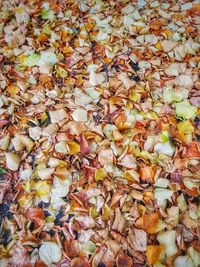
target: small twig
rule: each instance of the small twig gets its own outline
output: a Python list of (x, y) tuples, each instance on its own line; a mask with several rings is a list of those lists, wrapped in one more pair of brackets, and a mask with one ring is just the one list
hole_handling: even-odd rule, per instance
[(79, 6), (80, 13), (81, 11), (81, 16), (83, 24), (87, 33), (89, 41), (90, 41), (90, 48), (92, 52), (95, 56), (101, 63), (103, 66), (106, 76), (106, 81), (108, 84), (109, 80), (108, 67), (108, 64), (104, 63), (104, 62), (99, 56), (94, 49), (94, 45), (91, 38), (90, 34), (84, 21), (84, 19), (82, 11), (80, 7)]
[(131, 52), (131, 50), (129, 47), (128, 50), (119, 54), (115, 56), (114, 57), (111, 62), (109, 62), (108, 66), (112, 63), (113, 63), (115, 59), (125, 54), (127, 54)]
[(94, 45), (89, 32), (85, 23), (83, 13), (79, 5), (79, 8), (83, 24), (85, 29), (87, 33), (90, 44), (90, 48), (92, 52), (93, 55), (100, 61), (103, 66), (103, 68), (105, 72), (106, 77), (106, 81), (108, 84), (109, 80), (109, 67), (111, 63), (113, 63), (114, 60), (122, 55), (129, 53), (130, 53), (130, 48), (128, 48), (128, 50), (119, 54), (119, 55), (114, 56), (114, 57), (111, 62), (110, 61), (107, 65), (96, 52), (94, 49)]

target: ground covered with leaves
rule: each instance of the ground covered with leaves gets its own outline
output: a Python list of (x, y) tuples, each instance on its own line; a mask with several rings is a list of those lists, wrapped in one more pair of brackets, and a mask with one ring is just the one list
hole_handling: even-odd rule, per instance
[(76, 1), (2, 0), (0, 4), (0, 190), (0, 267), (43, 267), (47, 266), (64, 267), (112, 267), (140, 267), (144, 266), (161, 267), (200, 267), (200, 229), (199, 225), (200, 211), (199, 201), (200, 161), (200, 86), (199, 71), (200, 1), (114, 0), (108, 1), (98, 0)]

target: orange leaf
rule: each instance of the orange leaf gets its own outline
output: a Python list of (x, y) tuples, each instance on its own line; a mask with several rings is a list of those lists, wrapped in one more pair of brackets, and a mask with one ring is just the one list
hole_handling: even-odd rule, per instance
[(52, 78), (48, 75), (44, 74), (40, 74), (39, 79), (40, 80), (42, 84), (44, 84), (48, 82), (51, 82)]
[(9, 85), (7, 88), (8, 93), (12, 96), (14, 96), (19, 93), (20, 89), (15, 85)]
[(143, 59), (144, 57), (141, 51), (133, 49), (132, 51), (134, 55), (135, 54), (137, 56), (138, 60), (139, 61)]
[(41, 208), (34, 207), (36, 208), (28, 208), (27, 211), (26, 215), (27, 219), (31, 220), (35, 223), (36, 227), (42, 226), (41, 225), (45, 217), (43, 212)]
[(91, 31), (94, 27), (94, 23), (87, 23), (86, 27), (88, 31)]
[(185, 154), (183, 156), (188, 158), (191, 157), (195, 157), (199, 158), (200, 156), (200, 148), (198, 143), (197, 142), (193, 142), (191, 143), (186, 146), (186, 150), (187, 150)]
[(196, 4), (192, 5), (194, 6), (189, 10), (188, 9), (187, 15), (194, 16), (198, 16), (199, 15), (200, 17), (200, 4), (198, 3)]
[(194, 240), (192, 241), (191, 242), (191, 246), (196, 250), (199, 252), (200, 252), (200, 240)]
[(115, 124), (119, 129), (122, 125), (123, 127), (123, 124), (126, 122), (127, 118), (126, 114), (124, 113), (123, 113), (119, 114), (120, 115), (116, 118), (115, 122)]
[(152, 182), (153, 180), (154, 174), (154, 170), (153, 172), (152, 166), (145, 166), (141, 168), (139, 172), (140, 174), (141, 179), (147, 182)]
[(149, 26), (151, 30), (152, 29), (154, 30), (158, 30), (164, 25), (162, 24), (164, 23), (159, 20), (154, 20), (152, 21), (151, 21)]
[(157, 213), (154, 213), (150, 214), (145, 214), (137, 220), (136, 225), (137, 227), (142, 229), (146, 231), (147, 233), (152, 234), (156, 233), (157, 228), (159, 221), (159, 215)]
[(194, 188), (190, 190), (188, 189), (185, 190), (187, 194), (194, 197), (198, 197), (199, 195), (198, 189), (196, 188)]
[(42, 33), (38, 36), (37, 40), (38, 38), (38, 41), (45, 42), (49, 41), (48, 40), (48, 36), (46, 34)]
[(99, 57), (104, 58), (105, 54), (104, 48), (102, 46), (98, 45), (97, 44), (94, 48), (95, 53), (96, 53)]
[(112, 96), (110, 99), (110, 103), (113, 105), (117, 105), (115, 104), (120, 105), (122, 103), (122, 99), (120, 97), (116, 96)]
[(13, 137), (16, 133), (17, 133), (18, 129), (15, 125), (12, 124), (11, 126), (10, 124), (7, 130)]

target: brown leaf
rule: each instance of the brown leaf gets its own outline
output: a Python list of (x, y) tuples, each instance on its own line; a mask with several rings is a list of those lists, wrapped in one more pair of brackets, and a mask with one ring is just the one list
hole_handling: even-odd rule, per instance
[(132, 258), (127, 255), (122, 251), (118, 254), (117, 261), (117, 267), (124, 267), (124, 266), (128, 267), (132, 267), (133, 263), (133, 262)]
[(102, 258), (102, 262), (104, 263), (106, 267), (109, 266), (107, 267), (111, 267), (113, 266), (116, 259), (116, 257), (121, 247), (121, 245), (117, 242), (114, 240), (111, 239), (106, 242), (107, 249), (105, 253)]
[(133, 230), (129, 229), (129, 233), (128, 238), (129, 242), (133, 249), (137, 251), (144, 252), (146, 251), (147, 243), (147, 235), (145, 231), (134, 228)]
[(112, 229), (118, 231), (120, 233), (122, 233), (123, 230), (125, 225), (126, 221), (119, 208), (117, 208), (115, 214), (114, 223), (113, 221)]

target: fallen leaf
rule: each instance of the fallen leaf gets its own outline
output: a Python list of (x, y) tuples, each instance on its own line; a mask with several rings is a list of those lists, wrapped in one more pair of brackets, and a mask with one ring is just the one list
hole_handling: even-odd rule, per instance
[(98, 160), (101, 165), (102, 166), (108, 163), (113, 163), (114, 155), (113, 156), (113, 151), (110, 149), (104, 149), (106, 150), (101, 150), (98, 154)]
[(142, 252), (145, 252), (147, 247), (147, 235), (145, 231), (134, 228), (133, 230), (129, 231), (129, 241), (134, 250)]
[(165, 249), (165, 246), (163, 245), (148, 245), (147, 248), (146, 252), (147, 260), (149, 265), (153, 265), (157, 263), (160, 259), (161, 255)]

